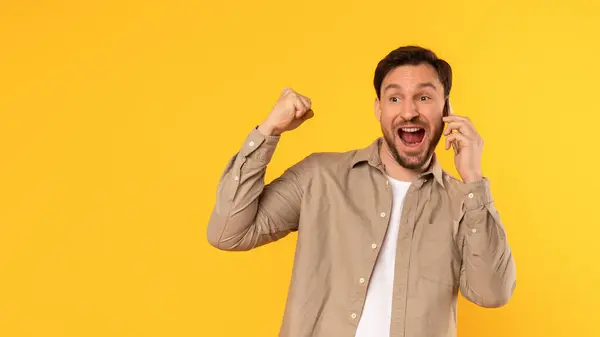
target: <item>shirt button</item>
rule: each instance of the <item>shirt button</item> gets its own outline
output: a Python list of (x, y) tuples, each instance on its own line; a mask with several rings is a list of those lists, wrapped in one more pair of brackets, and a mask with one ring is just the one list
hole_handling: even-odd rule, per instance
[(476, 233), (477, 231), (478, 230), (474, 228), (470, 231), (473, 233)]
[(239, 176), (235, 176), (234, 180), (237, 181), (239, 181)]
[(386, 182), (386, 186), (389, 185), (389, 181), (387, 179)]
[(255, 145), (254, 141), (250, 141), (249, 144), (249, 146), (253, 147)]
[(474, 196), (474, 194), (473, 193), (469, 193), (468, 196), (471, 200)]
[(360, 278), (359, 281), (360, 284), (364, 284), (365, 283), (365, 279), (364, 278)]
[(386, 213), (385, 212), (381, 212), (380, 215), (383, 219), (386, 215)]
[(376, 249), (377, 248), (377, 244), (373, 243), (371, 246), (372, 249)]
[(353, 313), (350, 315), (352, 319), (356, 319), (357, 316), (356, 313)]

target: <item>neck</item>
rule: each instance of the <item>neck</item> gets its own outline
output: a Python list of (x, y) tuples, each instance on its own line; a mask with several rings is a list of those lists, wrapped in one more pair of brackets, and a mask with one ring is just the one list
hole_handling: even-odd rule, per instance
[(380, 147), (379, 152), (382, 164), (383, 163), (386, 174), (394, 179), (401, 181), (411, 182), (418, 176), (422, 173), (431, 165), (432, 157), (429, 158), (425, 164), (421, 167), (417, 169), (409, 169), (402, 166), (398, 163), (392, 154), (386, 142), (384, 140)]

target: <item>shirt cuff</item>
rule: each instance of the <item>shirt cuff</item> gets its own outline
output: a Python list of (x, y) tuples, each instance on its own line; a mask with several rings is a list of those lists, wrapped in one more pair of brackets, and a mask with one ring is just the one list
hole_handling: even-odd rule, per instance
[(268, 163), (271, 159), (273, 155), (280, 138), (280, 136), (266, 136), (261, 133), (256, 126), (250, 133), (245, 140), (240, 152), (245, 158), (255, 159), (263, 163)]
[(477, 209), (484, 207), (484, 206), (493, 202), (490, 189), (490, 184), (488, 178), (483, 178), (482, 180), (475, 182), (465, 184), (465, 203), (466, 211)]

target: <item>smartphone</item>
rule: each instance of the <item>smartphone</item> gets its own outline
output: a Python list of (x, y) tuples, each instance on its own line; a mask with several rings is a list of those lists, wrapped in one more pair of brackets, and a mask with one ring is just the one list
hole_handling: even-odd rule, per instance
[(445, 102), (443, 110), (443, 117), (445, 117), (449, 116), (450, 105), (449, 98), (448, 96), (445, 100)]
[[(445, 117), (449, 116), (450, 112), (450, 101), (448, 96), (445, 101), (444, 107), (443, 110), (443, 117)], [(455, 142), (453, 140), (451, 144), (454, 151), (455, 155), (458, 154), (458, 148)], [(444, 128), (447, 123), (445, 122), (443, 122), (444, 126)]]

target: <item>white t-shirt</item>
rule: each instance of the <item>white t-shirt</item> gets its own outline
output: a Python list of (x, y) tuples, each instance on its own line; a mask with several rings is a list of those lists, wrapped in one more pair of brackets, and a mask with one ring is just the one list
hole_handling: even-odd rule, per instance
[(392, 301), (395, 265), (396, 249), (401, 215), (405, 197), (410, 186), (410, 182), (404, 182), (388, 177), (393, 190), (392, 210), (387, 231), (367, 290), (366, 298), (362, 314), (357, 328), (356, 337), (389, 337), (390, 333)]

